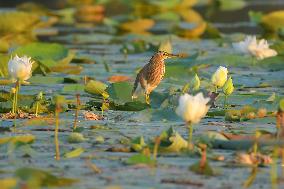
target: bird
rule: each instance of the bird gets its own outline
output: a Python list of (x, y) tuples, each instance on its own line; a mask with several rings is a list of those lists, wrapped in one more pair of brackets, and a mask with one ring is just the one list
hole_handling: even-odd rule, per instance
[(179, 57), (179, 55), (171, 54), (164, 51), (159, 51), (153, 55), (150, 60), (149, 63), (144, 66), (139, 72), (136, 77), (133, 88), (132, 93), (132, 100), (138, 97), (138, 94), (142, 91), (144, 92), (145, 96), (145, 102), (150, 105), (150, 94), (160, 83), (162, 81), (165, 74), (165, 64), (164, 60), (168, 58), (177, 57)]

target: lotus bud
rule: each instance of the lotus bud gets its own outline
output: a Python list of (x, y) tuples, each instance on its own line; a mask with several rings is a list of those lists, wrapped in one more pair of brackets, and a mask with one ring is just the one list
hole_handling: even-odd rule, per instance
[(234, 89), (234, 87), (233, 82), (231, 77), (229, 77), (229, 78), (226, 82), (223, 87), (223, 93), (228, 96), (229, 95), (233, 93)]

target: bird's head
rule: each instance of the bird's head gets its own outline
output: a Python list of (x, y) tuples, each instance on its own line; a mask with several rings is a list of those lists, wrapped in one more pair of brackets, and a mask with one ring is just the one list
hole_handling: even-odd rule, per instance
[(164, 51), (158, 51), (155, 56), (158, 56), (159, 58), (164, 60), (164, 59), (176, 57), (181, 57), (179, 55), (171, 54)]

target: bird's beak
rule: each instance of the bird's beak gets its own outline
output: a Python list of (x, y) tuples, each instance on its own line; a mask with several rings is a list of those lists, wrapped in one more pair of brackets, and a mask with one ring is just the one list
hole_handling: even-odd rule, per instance
[(167, 59), (168, 58), (180, 57), (180, 55), (178, 54), (168, 54), (168, 55)]

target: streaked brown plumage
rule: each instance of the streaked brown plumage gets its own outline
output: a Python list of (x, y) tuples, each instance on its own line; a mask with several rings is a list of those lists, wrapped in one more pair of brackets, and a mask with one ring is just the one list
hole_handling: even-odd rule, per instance
[(150, 103), (149, 98), (150, 93), (157, 87), (162, 80), (165, 74), (165, 65), (164, 60), (168, 58), (174, 57), (178, 57), (178, 55), (169, 54), (169, 53), (162, 51), (160, 51), (153, 55), (148, 64), (147, 64), (141, 69), (136, 78), (132, 92), (132, 98), (136, 98), (137, 97), (136, 93), (139, 86), (144, 90), (145, 98), (146, 96), (146, 101), (148, 104)]

